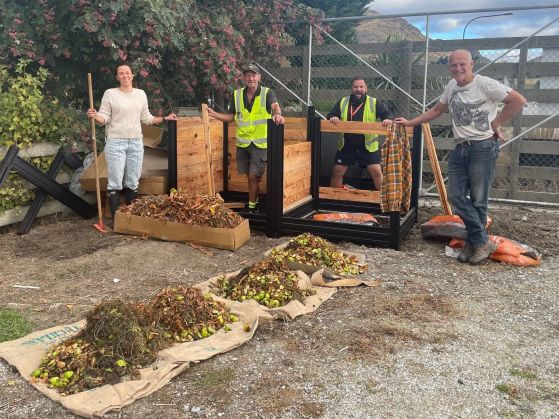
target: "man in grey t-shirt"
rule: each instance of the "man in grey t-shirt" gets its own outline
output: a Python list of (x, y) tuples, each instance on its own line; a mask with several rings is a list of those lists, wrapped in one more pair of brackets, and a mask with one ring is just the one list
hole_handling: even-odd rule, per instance
[[(485, 230), (488, 204), (489, 190), (495, 174), (496, 162), (499, 151), (499, 140), (504, 139), (501, 130), (502, 125), (520, 111), (526, 102), (525, 98), (517, 92), (490, 78), (473, 73), (473, 61), (470, 53), (465, 50), (458, 50), (451, 53), (449, 60), (449, 71), (453, 78), (448, 84), (439, 102), (432, 108), (423, 114), (409, 121), (404, 118), (397, 118), (393, 121), (408, 126), (413, 126), (430, 121), (449, 111), (452, 117), (452, 124), (456, 147), (449, 156), (448, 166), (449, 184), (449, 199), (454, 211), (465, 223), (467, 234), (466, 244), (458, 259), (462, 263), (478, 264), (496, 250), (496, 244), (490, 241)], [(503, 110), (498, 114), (499, 102), (504, 102)]]

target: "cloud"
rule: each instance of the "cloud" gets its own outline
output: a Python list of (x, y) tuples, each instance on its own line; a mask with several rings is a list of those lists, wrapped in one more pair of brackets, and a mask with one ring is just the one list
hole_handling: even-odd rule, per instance
[[(484, 13), (456, 13), (456, 6), (452, 7), (448, 0), (431, 0), (427, 2), (420, 0), (376, 0), (369, 6), (381, 14), (400, 14), (426, 12), (455, 11), (451, 14), (430, 16), (429, 23), (430, 36), (434, 38), (452, 39), (461, 38), (464, 29), (468, 24), (466, 38), (477, 38), (523, 36), (529, 36), (554, 19), (559, 17), (559, 8), (536, 10), (511, 11), (512, 16), (501, 16), (485, 17), (489, 14), (499, 14), (499, 11)], [(477, 9), (521, 7), (527, 6), (525, 1), (489, 0), (470, 0), (461, 10), (472, 10)], [(410, 23), (417, 27), (425, 33), (426, 18), (419, 16), (406, 18)], [(559, 35), (559, 21), (558, 21), (538, 35)], [(557, 0), (538, 0), (538, 6), (557, 5)], [(504, 14), (508, 10), (503, 10)]]
[(441, 31), (454, 31), (455, 29), (462, 28), (463, 26), (460, 19), (449, 17), (439, 20), (438, 25), (438, 30)]

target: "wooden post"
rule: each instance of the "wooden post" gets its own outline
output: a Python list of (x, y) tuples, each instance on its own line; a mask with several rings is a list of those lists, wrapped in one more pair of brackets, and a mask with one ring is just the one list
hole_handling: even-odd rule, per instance
[(211, 143), (209, 127), (209, 119), (208, 112), (206, 104), (201, 104), (202, 118), (204, 126), (204, 134), (206, 157), (206, 167), (208, 178), (208, 194), (212, 196), (215, 195), (215, 186), (214, 182), (212, 160)]
[[(398, 75), (401, 79), (400, 87), (406, 92), (412, 92), (412, 78), (413, 70), (412, 66), (413, 60), (413, 42), (409, 41), (402, 42), (403, 47), (402, 52), (402, 59), (399, 67), (400, 71)], [(400, 113), (408, 118), (410, 114), (410, 98), (403, 93), (400, 93)]]
[[(518, 186), (518, 175), (520, 167), (519, 161), (520, 159), (520, 151), (522, 138), (512, 143), (510, 155), (511, 160), (510, 165), (508, 199), (516, 199), (516, 197)], [(524, 94), (526, 81), (527, 63), (528, 48), (525, 43), (520, 49), (519, 54), (519, 59), (517, 77), (517, 91), (522, 94)], [(522, 131), (522, 110), (513, 118), (513, 137), (517, 136)]]
[(422, 126), (424, 140), (428, 153), (436, 183), (438, 191), (442, 209), (445, 215), (452, 215), (452, 211), (448, 201), (447, 194), (438, 159), (436, 153), (436, 151), (429, 124), (425, 122)]

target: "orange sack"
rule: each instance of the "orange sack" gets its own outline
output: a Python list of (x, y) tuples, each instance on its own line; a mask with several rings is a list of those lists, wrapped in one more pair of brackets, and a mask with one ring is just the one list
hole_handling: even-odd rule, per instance
[(377, 219), (373, 215), (366, 213), (353, 213), (342, 212), (338, 213), (325, 213), (313, 214), (312, 219), (316, 221), (321, 221), (353, 223), (363, 224), (366, 223), (373, 223), (378, 224)]
[[(433, 217), (428, 221), (421, 225), (420, 231), (423, 238), (426, 239), (442, 239), (446, 240), (451, 239), (456, 239), (465, 240), (467, 236), (464, 223), (458, 215), (438, 215)], [(487, 221), (486, 229), (491, 225), (492, 221), (488, 216)]]
[[(489, 257), (492, 259), (501, 262), (517, 266), (539, 266), (541, 263), (541, 255), (534, 249), (527, 245), (503, 237), (490, 235), (489, 239), (498, 245), (497, 250)], [(465, 245), (463, 240), (452, 239), (449, 245), (453, 248), (461, 248)]]

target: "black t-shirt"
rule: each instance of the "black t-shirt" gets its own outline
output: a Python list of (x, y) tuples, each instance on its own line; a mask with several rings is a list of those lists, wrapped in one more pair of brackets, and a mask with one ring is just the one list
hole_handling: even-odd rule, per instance
[[(268, 89), (266, 97), (266, 108), (268, 113), (272, 113), (271, 105), (278, 102), (277, 97), (273, 89)], [(261, 91), (261, 86), (258, 86), (253, 97), (251, 103), (248, 102), (247, 93), (246, 87), (243, 91), (243, 98), (246, 109), (250, 112), (253, 106), (255, 98), (260, 95)], [(237, 111), (234, 99), (233, 99), (229, 109), (229, 113), (236, 114)]]
[[(359, 100), (352, 94), (350, 97), (347, 116), (347, 121), (362, 121), (364, 112), (364, 103), (366, 99), (367, 95), (363, 96), (363, 98)], [(344, 136), (344, 147), (349, 147), (356, 148), (362, 146), (365, 138), (364, 134), (345, 133)], [(387, 119), (394, 119), (395, 115), (389, 107), (378, 99), (376, 102), (376, 118), (381, 121)], [(327, 115), (327, 119), (333, 117), (337, 117), (341, 119), (341, 100), (336, 103), (332, 109)], [(352, 117), (352, 112), (355, 112)], [(359, 108), (362, 103), (363, 105)]]

